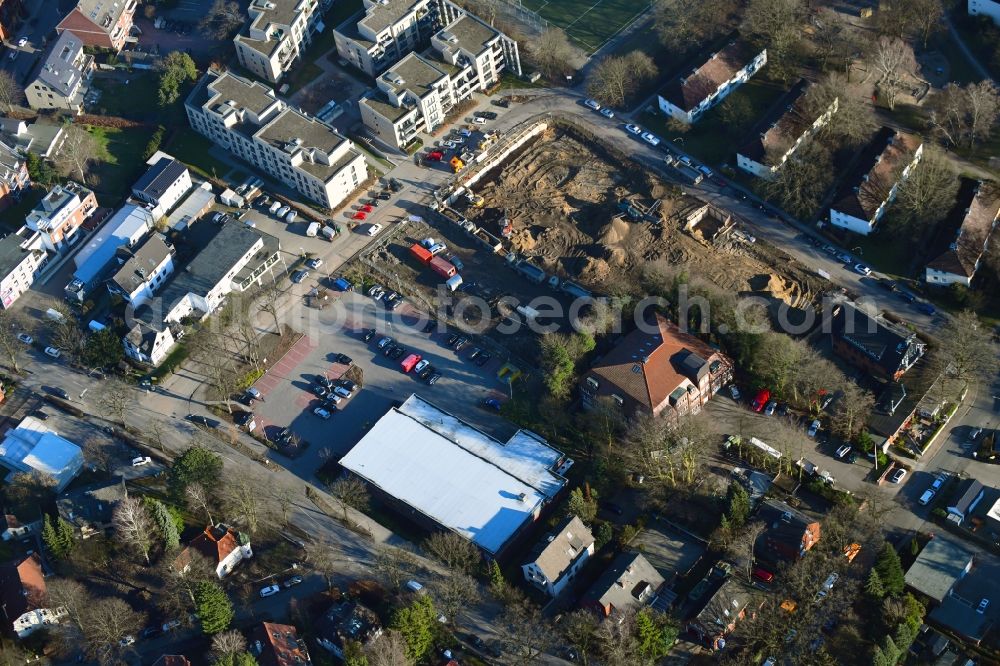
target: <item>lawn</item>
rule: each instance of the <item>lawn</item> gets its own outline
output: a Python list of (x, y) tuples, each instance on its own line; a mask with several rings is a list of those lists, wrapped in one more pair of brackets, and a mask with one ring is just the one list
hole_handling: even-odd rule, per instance
[(648, 9), (650, 2), (639, 0), (522, 0), (523, 7), (533, 11), (552, 25), (562, 28), (568, 36), (589, 54), (594, 53), (638, 16)]
[(169, 143), (161, 149), (188, 165), (191, 169), (203, 178), (215, 177), (220, 178), (233, 168), (227, 163), (213, 157), (208, 153), (214, 144), (209, 140), (188, 127), (183, 127), (174, 133)]
[(88, 185), (100, 195), (115, 198), (126, 196), (135, 180), (140, 176), (144, 166), (143, 154), (149, 138), (149, 130), (141, 128), (120, 129), (88, 126), (87, 129), (96, 140), (99, 147), (99, 157), (92, 165), (88, 174)]
[(909, 278), (914, 254), (917, 250), (909, 241), (877, 234), (865, 237), (852, 235), (846, 246), (861, 248), (859, 254), (865, 263), (875, 270), (895, 278)]
[[(720, 165), (734, 160), (735, 149), (744, 136), (745, 130), (736, 131), (723, 120), (718, 105), (705, 114), (692, 128), (685, 132), (672, 131), (668, 126), (668, 117), (659, 111), (654, 112), (644, 111), (638, 119), (643, 126), (668, 141), (674, 141), (686, 152), (711, 165)], [(746, 100), (753, 111), (749, 118), (760, 118), (784, 92), (781, 87), (758, 77), (749, 81), (730, 95), (731, 98), (742, 97)]]

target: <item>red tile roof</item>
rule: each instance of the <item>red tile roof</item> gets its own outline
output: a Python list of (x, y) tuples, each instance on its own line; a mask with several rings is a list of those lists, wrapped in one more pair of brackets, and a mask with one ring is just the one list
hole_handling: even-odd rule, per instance
[(745, 42), (733, 41), (718, 52), (713, 54), (690, 74), (676, 77), (661, 90), (660, 95), (684, 111), (689, 111), (695, 108), (707, 97), (717, 91), (721, 85), (732, 78), (758, 55), (759, 51), (752, 49)]
[(187, 658), (182, 655), (163, 655), (154, 662), (153, 666), (191, 666), (191, 662)]
[(961, 216), (956, 238), (951, 239), (945, 249), (927, 264), (928, 268), (969, 278), (975, 274), (979, 260), (984, 252), (985, 247), (1000, 212), (1000, 188), (990, 182), (978, 186), (963, 180), (963, 185), (956, 200), (956, 210)]
[(202, 554), (215, 564), (220, 564), (235, 550), (239, 547), (236, 532), (227, 526), (221, 524), (207, 526), (202, 533), (195, 537), (183, 551), (177, 556), (176, 565), (180, 568), (186, 567), (191, 563), (192, 551), (196, 551)]
[(309, 663), (310, 658), (303, 642), (298, 640), (295, 626), (264, 622), (253, 631), (255, 639), (261, 641), (262, 651), (258, 658), (258, 663), (262, 666), (299, 666)]
[(3, 565), (0, 569), (0, 600), (9, 620), (12, 621), (28, 611), (45, 608), (46, 596), (46, 587), (42, 570), (40, 557), (36, 552), (20, 560)]

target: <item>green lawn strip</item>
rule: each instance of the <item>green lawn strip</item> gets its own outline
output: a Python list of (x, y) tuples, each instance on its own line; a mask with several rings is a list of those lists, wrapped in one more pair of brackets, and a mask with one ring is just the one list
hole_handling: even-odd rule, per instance
[(570, 34), (580, 40), (591, 44), (591, 51), (598, 49), (610, 38), (639, 15), (646, 8), (631, 0), (603, 0), (601, 3), (578, 17), (568, 30)]
[(96, 192), (113, 197), (126, 196), (144, 164), (143, 155), (150, 133), (146, 128), (117, 129), (91, 126), (87, 128), (97, 141), (99, 148), (99, 159), (92, 164), (89, 172), (97, 177), (92, 184)]
[(191, 128), (186, 127), (177, 130), (167, 146), (162, 149), (186, 164), (195, 172), (203, 178), (221, 178), (232, 169), (230, 165), (210, 155), (209, 152), (214, 144)]
[(907, 239), (896, 238), (877, 233), (868, 237), (854, 236), (844, 245), (853, 251), (856, 247), (861, 249), (860, 255), (864, 263), (875, 270), (897, 278), (908, 278), (913, 255), (916, 250)]

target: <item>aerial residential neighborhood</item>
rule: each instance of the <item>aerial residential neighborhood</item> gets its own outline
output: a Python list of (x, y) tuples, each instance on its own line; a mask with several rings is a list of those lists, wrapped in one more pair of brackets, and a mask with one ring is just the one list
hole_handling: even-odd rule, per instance
[(1000, 663), (1000, 11), (994, 0), (876, 2), (525, 0), (0, 0), (0, 652), (6, 663), (193, 666), (344, 664), (350, 666), (986, 665)]

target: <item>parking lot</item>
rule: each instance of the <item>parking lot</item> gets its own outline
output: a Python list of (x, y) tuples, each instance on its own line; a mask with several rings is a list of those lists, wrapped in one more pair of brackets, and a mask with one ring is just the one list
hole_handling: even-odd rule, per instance
[[(392, 405), (415, 392), (446, 410), (505, 440), (511, 433), (509, 423), (477, 406), (485, 397), (505, 398), (507, 388), (494, 377), (500, 361), (495, 358), (481, 368), (467, 361), (472, 343), (458, 354), (446, 345), (447, 333), (426, 333), (411, 325), (417, 320), (416, 313), (407, 303), (390, 316), (371, 299), (361, 294), (338, 292), (333, 305), (320, 312), (296, 346), (257, 383), (265, 399), (254, 406), (258, 422), (269, 435), (289, 425), (296, 435), (310, 444), (307, 450), (296, 460), (279, 459), (282, 464), (308, 479), (329, 457), (341, 458)], [(329, 371), (338, 353), (350, 356), (363, 373), (363, 388), (351, 398), (342, 401), (332, 418), (324, 420), (311, 411), (322, 402), (311, 393), (317, 377)], [(401, 372), (399, 360), (388, 359), (375, 347), (377, 337), (366, 343), (362, 337), (369, 327), (390, 336), (408, 351), (429, 359), (443, 377), (431, 387), (415, 376)]]

